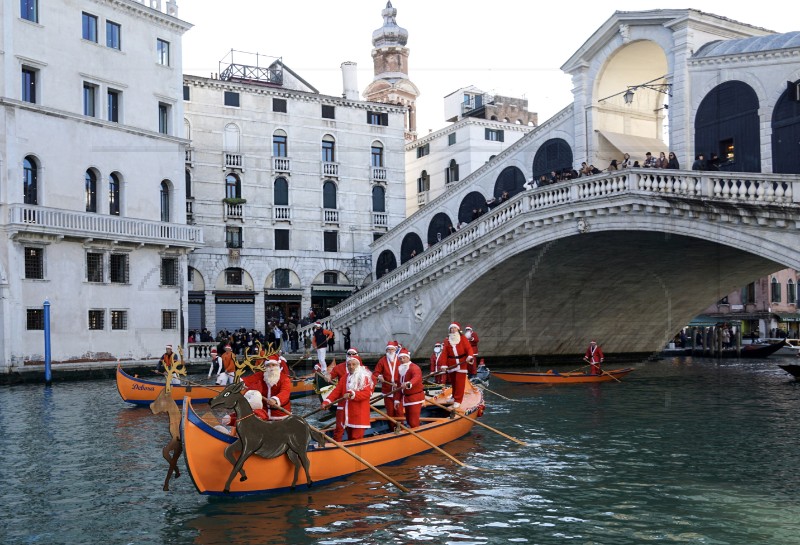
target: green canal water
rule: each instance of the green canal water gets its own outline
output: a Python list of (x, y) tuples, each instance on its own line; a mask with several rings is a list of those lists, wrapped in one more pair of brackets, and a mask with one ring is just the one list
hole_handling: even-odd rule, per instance
[[(790, 359), (773, 356), (766, 360), (667, 359), (641, 363), (620, 383), (561, 386), (517, 385), (493, 379), (489, 387), (513, 402), (487, 392), (486, 423), (529, 444), (524, 447), (480, 427), (445, 448), (475, 469), (459, 467), (432, 451), (383, 468), (412, 491), (402, 494), (367, 471), (326, 486), (259, 498), (212, 498), (198, 495), (187, 472), (173, 482), (169, 492), (161, 491), (166, 465), (160, 452), (168, 437), (166, 416), (126, 405), (117, 394), (113, 380), (14, 386), (0, 388), (0, 488), (0, 544), (266, 544), (434, 543), (438, 544), (555, 543), (608, 544), (677, 543), (706, 544), (800, 544), (800, 444), (800, 384), (776, 365)], [(308, 398), (294, 403), (304, 412), (318, 403)]]

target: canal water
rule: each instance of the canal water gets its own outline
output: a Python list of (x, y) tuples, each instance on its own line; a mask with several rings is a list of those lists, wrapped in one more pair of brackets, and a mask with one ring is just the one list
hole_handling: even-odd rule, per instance
[[(461, 468), (432, 451), (383, 468), (412, 491), (402, 494), (367, 471), (326, 486), (259, 498), (212, 498), (197, 494), (187, 473), (172, 481), (169, 493), (161, 490), (167, 466), (160, 452), (168, 438), (167, 417), (122, 403), (111, 380), (1, 387), (0, 544), (261, 544), (442, 543), (463, 545), (504, 543), (561, 544), (566, 542), (617, 545), (650, 543), (735, 544), (800, 544), (800, 447), (800, 384), (776, 365), (791, 359), (773, 356), (766, 360), (667, 359), (641, 363), (620, 383), (562, 386), (515, 385), (494, 378), (489, 387), (512, 401), (487, 393), (486, 423), (529, 444), (524, 447), (481, 427), (446, 447), (449, 452), (477, 469)], [(317, 403), (308, 398), (294, 404), (304, 412)]]

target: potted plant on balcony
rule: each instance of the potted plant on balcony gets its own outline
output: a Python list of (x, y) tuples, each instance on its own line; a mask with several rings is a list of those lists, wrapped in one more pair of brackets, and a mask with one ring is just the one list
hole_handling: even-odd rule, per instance
[(225, 203), (231, 205), (237, 205), (244, 204), (246, 203), (246, 199), (242, 198), (230, 197), (225, 197), (227, 198), (223, 198), (223, 203)]

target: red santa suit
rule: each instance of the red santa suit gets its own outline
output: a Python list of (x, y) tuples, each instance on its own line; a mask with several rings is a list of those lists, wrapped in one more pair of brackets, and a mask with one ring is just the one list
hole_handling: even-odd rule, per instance
[(585, 361), (589, 362), (590, 366), (590, 374), (595, 375), (602, 375), (601, 364), (603, 362), (604, 356), (602, 351), (595, 341), (591, 341), (590, 345), (587, 349), (584, 358)]
[[(449, 335), (448, 339), (443, 344), (443, 353), (446, 359), (448, 370), (449, 382), (452, 386), (452, 394), (454, 401), (460, 405), (463, 400), (468, 371), (468, 364), (474, 359), (471, 346), (467, 338), (459, 333), (454, 333)], [(456, 323), (452, 323), (449, 329), (456, 327), (460, 332), (460, 326)]]
[[(398, 355), (400, 350), (397, 341), (390, 341), (387, 345), (387, 349), (394, 347), (395, 351), (392, 359), (387, 355), (380, 358), (373, 373), (373, 378), (376, 384), (379, 377), (382, 377), (383, 381), (381, 389), (382, 394), (390, 394), (394, 387), (392, 384), (397, 384), (398, 379), (397, 370), (399, 363)], [(396, 416), (401, 417), (403, 412), (397, 413), (393, 403), (386, 403), (386, 410), (387, 414), (392, 417)]]
[[(441, 343), (437, 343), (435, 346), (434, 351), (430, 358), (430, 373), (433, 374), (443, 371), (446, 366), (446, 357), (443, 352)], [(434, 376), (434, 382), (438, 384), (447, 384), (447, 373), (445, 372)], [(436, 347), (440, 348), (438, 355), (435, 350)]]
[(277, 382), (273, 385), (266, 383), (266, 374), (260, 371), (242, 379), (248, 390), (258, 390), (267, 401), (266, 409), (268, 420), (277, 420), (286, 418), (287, 414), (279, 408), (273, 407), (268, 403), (271, 400), (275, 402), (278, 407), (282, 407), (286, 412), (291, 412), (291, 407), (290, 398), (292, 385), (291, 381), (287, 375), (280, 373)]
[(359, 360), (359, 365), (354, 372), (349, 374), (345, 380), (339, 380), (336, 387), (327, 399), (323, 401), (322, 406), (326, 407), (330, 404), (330, 400), (335, 400), (343, 397), (348, 393), (348, 398), (343, 401), (344, 425), (347, 429), (348, 439), (358, 439), (363, 438), (365, 430), (370, 427), (370, 398), (373, 392), (374, 386), (369, 370), (361, 365), (359, 356), (353, 356)]
[[(336, 424), (333, 436), (335, 440), (340, 441), (342, 440), (344, 431), (344, 400), (337, 403), (336, 418)], [(342, 362), (334, 366), (330, 373), (330, 382), (339, 382), (346, 381), (348, 374), (346, 363)], [(331, 397), (333, 390), (324, 399), (332, 401), (339, 399), (335, 397)]]
[(477, 367), (479, 351), (478, 350), (479, 338), (476, 332), (472, 328), (471, 326), (466, 326), (465, 330), (464, 335), (469, 341), (473, 351), (473, 360), (468, 366), (468, 372), (471, 377), (477, 373)]
[(399, 389), (394, 395), (394, 403), (402, 407), (405, 414), (406, 422), (410, 428), (420, 427), (420, 416), (421, 408), (425, 398), (423, 387), (422, 372), (419, 366), (407, 359), (408, 352), (404, 350), (403, 361), (398, 368), (399, 385)]

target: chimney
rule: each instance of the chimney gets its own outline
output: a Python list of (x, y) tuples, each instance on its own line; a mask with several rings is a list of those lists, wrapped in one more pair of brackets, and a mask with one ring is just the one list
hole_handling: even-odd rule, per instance
[(343, 97), (348, 100), (359, 100), (360, 96), (358, 89), (357, 78), (357, 63), (348, 61), (342, 63), (341, 66), (343, 81)]

